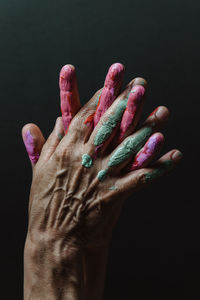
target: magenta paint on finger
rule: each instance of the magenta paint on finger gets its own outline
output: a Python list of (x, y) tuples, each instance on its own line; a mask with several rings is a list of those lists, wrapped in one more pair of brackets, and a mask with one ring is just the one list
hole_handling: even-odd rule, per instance
[(94, 127), (96, 126), (99, 121), (101, 117), (105, 112), (111, 105), (117, 96), (121, 88), (123, 78), (124, 74), (124, 67), (121, 63), (116, 63), (112, 65), (109, 69), (104, 83), (104, 87), (102, 91), (101, 96), (98, 103), (94, 117)]
[(72, 93), (68, 92), (64, 92), (62, 91), (60, 92), (61, 104), (61, 108), (63, 123), (64, 131), (66, 132), (73, 117), (73, 115), (71, 109), (72, 97)]
[(164, 136), (160, 134), (154, 133), (149, 139), (145, 145), (138, 153), (135, 157), (133, 162), (129, 169), (130, 170), (132, 171), (146, 166), (151, 158), (160, 150), (164, 142)]
[(27, 152), (31, 161), (31, 162), (36, 163), (38, 161), (39, 157), (39, 155), (40, 155), (38, 150), (37, 149), (35, 141), (33, 137), (30, 132), (30, 130), (27, 130), (24, 137), (24, 141)]
[(62, 114), (63, 124), (65, 132), (65, 134), (74, 115), (75, 115), (79, 108), (79, 101), (76, 100), (80, 98), (79, 97), (76, 85), (76, 76), (75, 69), (72, 65), (66, 65), (61, 69), (59, 78), (60, 94), (61, 110)]
[(127, 130), (133, 123), (137, 112), (141, 102), (142, 97), (143, 97), (145, 92), (145, 88), (141, 85), (135, 85), (137, 86), (133, 86), (133, 87), (129, 95), (129, 96), (126, 109), (123, 114), (120, 126), (119, 141), (120, 142), (123, 138)]

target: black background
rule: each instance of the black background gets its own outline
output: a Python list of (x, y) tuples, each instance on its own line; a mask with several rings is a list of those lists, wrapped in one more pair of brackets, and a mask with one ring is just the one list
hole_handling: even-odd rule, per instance
[(157, 183), (134, 195), (125, 203), (123, 211), (113, 237), (110, 254), (105, 290), (105, 299), (200, 299), (200, 252), (199, 235), (200, 223), (199, 184), (197, 168), (199, 149), (199, 95), (198, 91), (199, 81), (200, 26), (199, 22), (200, 0), (187, 1), (183, 0), (133, 0), (108, 1), (70, 0), (49, 1), (11, 0), (0, 0), (0, 34), (1, 138), (1, 191), (0, 214), (1, 244), (0, 248), (1, 270), (1, 299), (22, 299), (23, 267), (23, 249), (26, 232), (28, 197), (31, 179), (31, 167), (20, 136), (21, 127), (26, 123), (31, 122), (38, 124), (47, 137), (53, 127), (55, 118), (60, 114), (59, 105), (58, 74), (63, 64), (70, 63), (76, 66), (82, 105), (89, 100), (93, 93), (103, 85), (105, 75), (110, 65), (115, 62), (122, 62), (126, 66), (125, 84), (136, 76), (145, 76), (149, 85), (144, 114), (145, 117), (158, 105), (166, 105), (171, 111), (170, 121), (164, 132), (167, 139), (163, 153), (173, 148), (178, 148), (184, 153), (184, 159), (178, 168)]

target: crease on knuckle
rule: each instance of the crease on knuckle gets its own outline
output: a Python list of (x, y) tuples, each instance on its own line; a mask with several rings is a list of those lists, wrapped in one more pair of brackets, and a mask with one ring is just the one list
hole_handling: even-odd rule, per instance
[(146, 184), (145, 173), (142, 171), (140, 171), (137, 176), (137, 181), (139, 185), (143, 185)]

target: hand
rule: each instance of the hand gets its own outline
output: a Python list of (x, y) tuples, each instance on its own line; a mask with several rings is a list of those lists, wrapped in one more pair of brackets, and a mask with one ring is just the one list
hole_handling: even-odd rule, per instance
[[(39, 245), (48, 250), (52, 254), (59, 242), (59, 255), (62, 259), (67, 260), (69, 249), (76, 252), (86, 248), (92, 248), (108, 244), (110, 239), (113, 227), (118, 217), (123, 201), (128, 195), (152, 180), (174, 166), (175, 162), (179, 160), (181, 154), (176, 150), (172, 150), (152, 165), (150, 165), (163, 144), (164, 139), (162, 133), (154, 133), (162, 127), (168, 117), (168, 110), (164, 107), (160, 107), (148, 117), (141, 129), (135, 131), (141, 113), (144, 97), (145, 87), (137, 84), (137, 79), (130, 82), (124, 91), (118, 96), (122, 79), (123, 68), (117, 63), (114, 69), (114, 80), (110, 80), (111, 85), (105, 83), (103, 90), (98, 91), (90, 101), (76, 114), (67, 130), (67, 135), (59, 142), (59, 137), (63, 132), (63, 126), (61, 118), (57, 120), (55, 128), (43, 148), (38, 162), (34, 168), (29, 210), (29, 226), (27, 240), (27, 244)], [(26, 142), (27, 126), (22, 132)]]

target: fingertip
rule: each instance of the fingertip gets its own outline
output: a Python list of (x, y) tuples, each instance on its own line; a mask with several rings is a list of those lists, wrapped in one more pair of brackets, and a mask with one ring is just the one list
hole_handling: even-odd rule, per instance
[(54, 128), (55, 133), (59, 140), (61, 140), (65, 134), (64, 131), (64, 129), (63, 120), (61, 116), (59, 117), (57, 117)]
[(28, 123), (30, 124), (26, 124), (22, 129), (22, 135), (23, 141), (27, 151), (30, 160), (33, 168), (35, 164), (36, 164), (39, 158), (41, 150), (45, 140), (38, 127), (34, 124)]
[(159, 108), (158, 106), (154, 112), (156, 117), (162, 121), (164, 121), (164, 122), (168, 120), (170, 115), (169, 109), (165, 106), (159, 106)]
[(123, 72), (125, 69), (124, 65), (118, 62), (115, 62), (117, 63), (113, 63), (110, 67), (109, 70), (113, 72), (120, 73), (118, 72)]
[(171, 159), (175, 162), (178, 162), (182, 159), (183, 155), (181, 151), (176, 149), (174, 150), (173, 151), (171, 155)]
[(144, 78), (140, 77), (137, 77), (131, 81), (130, 84), (137, 85), (142, 85), (146, 90), (147, 86), (147, 82)]
[(114, 84), (114, 86), (119, 84), (121, 85), (123, 79), (124, 71), (125, 71), (124, 66), (120, 63), (115, 63), (111, 65), (108, 71), (105, 81), (104, 86), (112, 88)]
[(164, 135), (160, 132), (157, 132), (155, 133), (151, 136), (156, 138), (155, 139), (162, 143), (164, 143), (165, 139)]
[(31, 134), (35, 134), (37, 135), (39, 130), (40, 133), (40, 130), (38, 126), (36, 124), (32, 123), (28, 123), (26, 124), (22, 127), (21, 133), (22, 131), (22, 136), (23, 136), (25, 135), (27, 131), (31, 131), (33, 133)]
[(58, 124), (62, 122), (62, 117), (60, 116), (58, 117), (57, 118), (55, 124)]
[(72, 65), (68, 64), (63, 66), (60, 72), (59, 79), (59, 85), (61, 90), (66, 91), (71, 91), (74, 85), (75, 80), (76, 82), (76, 78), (75, 67)]
[(67, 76), (68, 77), (71, 72), (72, 74), (75, 70), (75, 67), (71, 64), (67, 64), (65, 65), (61, 68), (60, 75), (61, 76), (62, 76), (65, 80)]
[(133, 86), (130, 93), (138, 94), (137, 95), (137, 97), (141, 98), (142, 97), (143, 97), (145, 93), (145, 89), (144, 86), (137, 84), (138, 85), (133, 85)]

